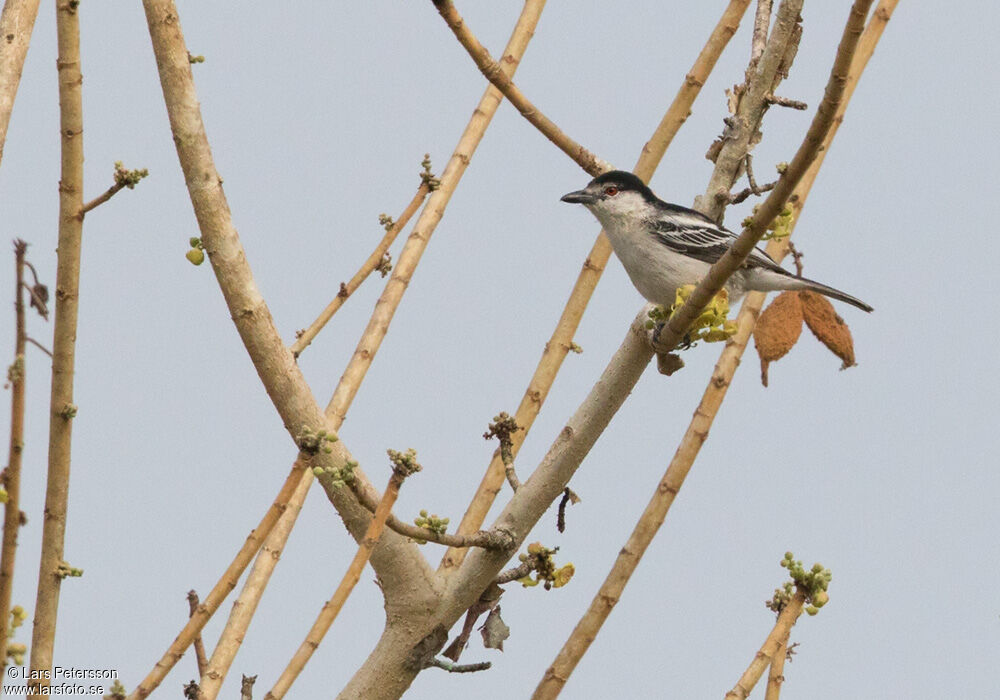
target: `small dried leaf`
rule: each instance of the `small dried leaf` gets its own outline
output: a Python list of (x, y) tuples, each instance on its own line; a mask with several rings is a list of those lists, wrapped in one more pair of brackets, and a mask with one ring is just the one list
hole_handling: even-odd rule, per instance
[(832, 304), (827, 298), (814, 292), (804, 291), (798, 291), (798, 295), (801, 300), (802, 310), (805, 322), (816, 337), (843, 362), (841, 369), (846, 369), (856, 365), (852, 338), (849, 328), (844, 320), (836, 313)]
[(761, 313), (754, 330), (754, 341), (761, 363), (761, 379), (764, 386), (768, 386), (768, 365), (788, 353), (797, 341), (801, 333), (803, 314), (802, 304), (796, 294), (791, 292), (783, 292)]
[(503, 641), (509, 637), (510, 633), (509, 627), (503, 622), (500, 616), (500, 606), (496, 606), (491, 611), (484, 624), (480, 629), (482, 634), (484, 645), (487, 648), (496, 648), (503, 652)]
[(656, 353), (658, 373), (669, 376), (684, 367), (684, 361), (680, 356), (674, 353)]

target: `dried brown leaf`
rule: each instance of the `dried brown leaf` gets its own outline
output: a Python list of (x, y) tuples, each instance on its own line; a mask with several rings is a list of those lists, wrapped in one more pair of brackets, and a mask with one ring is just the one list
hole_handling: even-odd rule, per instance
[(801, 300), (802, 310), (805, 322), (816, 337), (843, 362), (841, 369), (846, 369), (856, 365), (852, 336), (846, 322), (836, 313), (832, 304), (827, 298), (814, 292), (804, 291), (798, 291), (798, 295)]
[(800, 337), (803, 319), (803, 309), (799, 298), (795, 293), (783, 292), (761, 313), (754, 330), (754, 341), (761, 363), (761, 381), (764, 386), (768, 386), (768, 367), (770, 363), (779, 359), (789, 352)]
[(485, 648), (494, 648), (503, 651), (503, 641), (509, 637), (510, 633), (509, 627), (504, 623), (500, 616), (500, 606), (496, 605), (490, 612), (483, 626), (480, 628), (484, 643)]

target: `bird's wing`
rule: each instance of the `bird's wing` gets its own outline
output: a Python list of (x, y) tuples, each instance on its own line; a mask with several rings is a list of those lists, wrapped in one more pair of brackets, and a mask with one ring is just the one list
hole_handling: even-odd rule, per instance
[[(717, 262), (736, 239), (736, 234), (699, 217), (691, 216), (673, 216), (656, 220), (653, 225), (654, 235), (659, 242), (675, 252), (709, 264)], [(749, 268), (762, 268), (786, 274), (790, 274), (763, 251), (755, 246), (743, 266)]]

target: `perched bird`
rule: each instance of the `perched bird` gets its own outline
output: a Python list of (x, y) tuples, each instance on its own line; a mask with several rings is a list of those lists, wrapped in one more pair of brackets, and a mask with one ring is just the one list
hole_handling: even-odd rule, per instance
[[(610, 171), (595, 178), (583, 189), (563, 195), (562, 202), (584, 204), (598, 219), (635, 287), (648, 301), (669, 307), (674, 303), (677, 287), (698, 283), (734, 242), (736, 235), (695, 210), (661, 201), (635, 174), (622, 171)], [(730, 277), (725, 286), (731, 301), (736, 301), (749, 291), (808, 290), (848, 303), (870, 313), (874, 309), (859, 299), (826, 285), (792, 274), (780, 266), (761, 249), (755, 248), (741, 267)]]

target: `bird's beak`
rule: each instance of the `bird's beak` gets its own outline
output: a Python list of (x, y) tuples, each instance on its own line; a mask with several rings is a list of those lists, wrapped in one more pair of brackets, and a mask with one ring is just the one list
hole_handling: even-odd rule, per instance
[(591, 204), (596, 201), (596, 197), (584, 190), (579, 190), (577, 191), (571, 192), (561, 197), (561, 201), (569, 203)]

